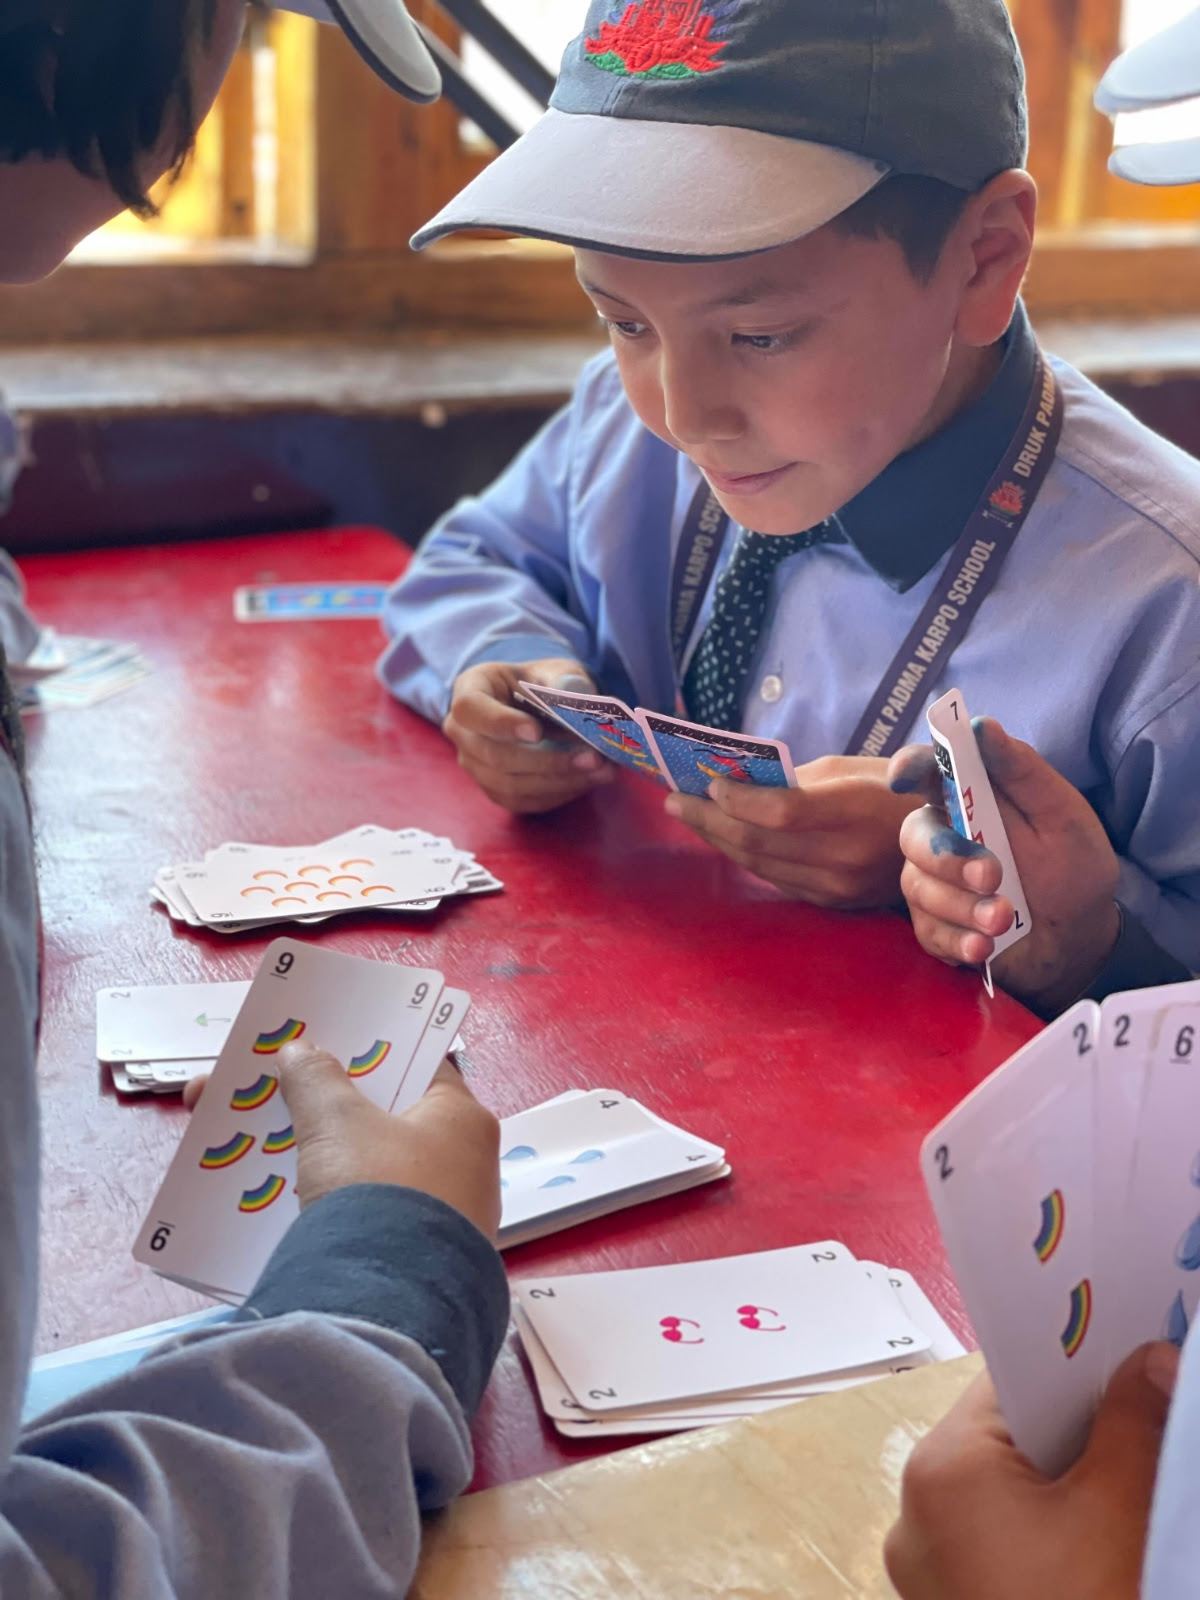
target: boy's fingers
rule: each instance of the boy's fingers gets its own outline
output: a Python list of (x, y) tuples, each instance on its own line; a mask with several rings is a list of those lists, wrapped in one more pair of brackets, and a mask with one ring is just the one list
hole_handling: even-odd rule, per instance
[(480, 689), (469, 689), (457, 694), (442, 728), (453, 738), (455, 728), (509, 744), (518, 743), (527, 745), (543, 743), (545, 736), (543, 728), (536, 717), (502, 701), (493, 694)]
[(902, 878), (903, 892), (910, 907), (961, 931), (980, 932), (993, 938), (999, 937), (1012, 925), (1014, 914), (1012, 904), (1001, 896), (980, 897), (969, 890), (956, 887), (928, 874), (909, 861)]
[(207, 1075), (192, 1077), (185, 1085), (182, 1093), (183, 1103), (186, 1109), (190, 1111), (194, 1110), (203, 1095), (208, 1079)]
[(367, 1104), (339, 1061), (328, 1052), (316, 1046), (294, 1042), (283, 1047), (275, 1058), (282, 1092), (287, 1105), (298, 1142), (303, 1143), (307, 1137), (329, 1130), (330, 1126), (347, 1111)]
[(461, 753), (477, 765), (514, 776), (539, 777), (543, 778), (600, 772), (608, 765), (599, 753), (577, 739), (560, 744), (544, 741), (532, 745), (497, 739), (469, 730), (450, 735)]
[(912, 744), (898, 751), (890, 760), (887, 771), (887, 782), (893, 793), (905, 795), (920, 795), (932, 806), (941, 806), (943, 794), (941, 775), (931, 746)]
[(1094, 1476), (1123, 1484), (1118, 1498), (1132, 1508), (1143, 1508), (1148, 1512), (1164, 1432), (1180, 1356), (1174, 1346), (1159, 1343), (1140, 1347), (1117, 1369), (1100, 1404), (1086, 1450), (1068, 1475), (1075, 1478)]
[(818, 827), (822, 808), (806, 789), (774, 788), (740, 783), (730, 779), (715, 779), (709, 790), (709, 797), (726, 817), (771, 831), (778, 831), (809, 826)]
[(1056, 815), (1065, 805), (1073, 812), (1077, 802), (1076, 793), (1063, 777), (1030, 745), (1009, 735), (1000, 723), (993, 718), (983, 717), (972, 721), (984, 763), (995, 786), (1033, 826)]
[(928, 876), (977, 895), (993, 895), (999, 887), (1003, 874), (1002, 866), (994, 855), (984, 847), (965, 839), (951, 827), (940, 809), (928, 806), (907, 815), (900, 828), (900, 846), (908, 860)]

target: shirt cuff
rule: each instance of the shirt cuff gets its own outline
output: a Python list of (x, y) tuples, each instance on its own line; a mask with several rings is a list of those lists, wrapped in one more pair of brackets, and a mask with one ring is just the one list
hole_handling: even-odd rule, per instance
[(459, 674), (470, 667), (489, 662), (516, 664), (541, 660), (562, 658), (572, 660), (577, 659), (571, 646), (561, 638), (534, 635), (518, 636), (498, 636), (463, 659), (458, 669)]
[(1121, 925), (1116, 943), (1100, 972), (1079, 998), (1102, 1001), (1112, 994), (1188, 981), (1194, 976), (1186, 966), (1158, 945), (1144, 925), (1120, 903)]
[(509, 1295), (506, 1275), (496, 1250), (478, 1229), (448, 1204), (420, 1191), (386, 1184), (359, 1184), (334, 1191), (305, 1209), (277, 1247), (236, 1320), (260, 1319), (307, 1311), (351, 1317), (388, 1327), (420, 1344), (439, 1365), (468, 1418), (476, 1411), (509, 1324)]

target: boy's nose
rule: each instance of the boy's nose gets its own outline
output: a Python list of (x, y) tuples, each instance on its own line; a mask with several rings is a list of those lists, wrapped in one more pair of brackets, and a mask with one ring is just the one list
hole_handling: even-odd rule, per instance
[(662, 386), (664, 417), (671, 436), (684, 446), (690, 447), (718, 440), (732, 440), (740, 437), (745, 431), (744, 417), (727, 389), (685, 374), (672, 381), (664, 379)]

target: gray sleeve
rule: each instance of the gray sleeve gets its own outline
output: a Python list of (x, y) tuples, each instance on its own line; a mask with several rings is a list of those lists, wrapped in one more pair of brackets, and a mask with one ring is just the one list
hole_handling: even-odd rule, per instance
[(464, 1417), (436, 1363), (412, 1340), (376, 1325), (295, 1312), (281, 1318), (212, 1330), (147, 1358), (135, 1371), (45, 1416), (23, 1438), (0, 1485), (0, 1593), (35, 1600), (203, 1600), (253, 1596), (255, 1600), (396, 1600), (410, 1585), (419, 1552), (421, 1511), (441, 1506), (468, 1485), (473, 1461)]

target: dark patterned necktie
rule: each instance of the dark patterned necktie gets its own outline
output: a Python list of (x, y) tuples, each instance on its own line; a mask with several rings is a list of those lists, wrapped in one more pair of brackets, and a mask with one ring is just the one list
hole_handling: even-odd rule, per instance
[(692, 718), (700, 724), (729, 731), (740, 731), (746, 681), (758, 647), (775, 569), (787, 557), (821, 544), (846, 542), (837, 522), (829, 521), (793, 536), (778, 536), (742, 531), (728, 564), (717, 583), (711, 618), (690, 663), (684, 683), (684, 699)]

